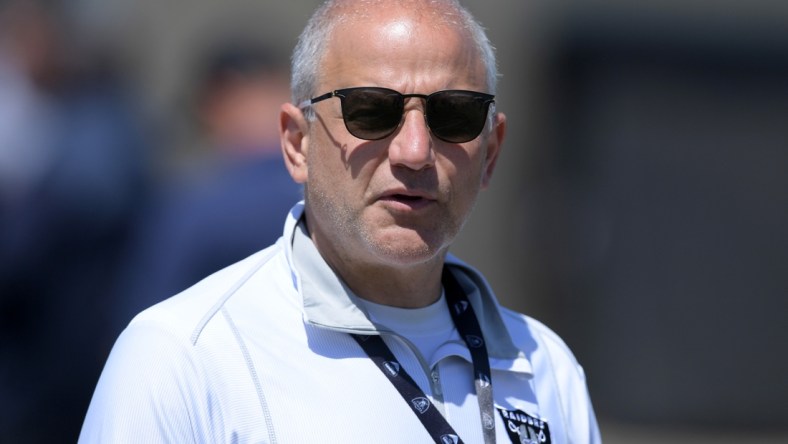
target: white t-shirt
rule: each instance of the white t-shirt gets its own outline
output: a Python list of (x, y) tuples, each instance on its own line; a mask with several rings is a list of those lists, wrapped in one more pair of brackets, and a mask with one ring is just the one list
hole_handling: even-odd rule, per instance
[(444, 292), (440, 298), (434, 303), (422, 308), (402, 308), (383, 305), (361, 299), (360, 303), (373, 323), (386, 330), (395, 332), (414, 346), (431, 369), (437, 361), (439, 349), (447, 344), (461, 340), (447, 307)]

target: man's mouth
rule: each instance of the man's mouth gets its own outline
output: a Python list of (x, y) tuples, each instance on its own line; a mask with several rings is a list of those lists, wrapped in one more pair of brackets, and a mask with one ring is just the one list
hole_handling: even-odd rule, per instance
[(394, 192), (381, 196), (379, 200), (384, 203), (390, 208), (394, 210), (407, 211), (411, 211), (423, 208), (436, 201), (428, 196), (418, 193), (398, 193)]
[(424, 198), (420, 196), (410, 195), (399, 194), (395, 194), (390, 197), (394, 200), (398, 200), (408, 202), (408, 201), (413, 202), (418, 201), (424, 199)]

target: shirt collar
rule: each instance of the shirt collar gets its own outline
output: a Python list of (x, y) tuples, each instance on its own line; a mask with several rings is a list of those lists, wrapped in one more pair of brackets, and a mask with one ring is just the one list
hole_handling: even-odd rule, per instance
[[(306, 323), (338, 331), (359, 334), (380, 334), (379, 328), (371, 322), (358, 298), (326, 263), (310, 238), (303, 218), (303, 201), (292, 209), (285, 227), (288, 260), (290, 264), (294, 282), (303, 299), (303, 315)], [(487, 345), (491, 368), (495, 369), (531, 373), (531, 366), (524, 353), (516, 347), (501, 316), (500, 309), (491, 289), (481, 274), (452, 255), (447, 255), (446, 263), (465, 292), (477, 316)], [(449, 346), (446, 356), (456, 355), (470, 361), (470, 355), (464, 346), (454, 347)]]

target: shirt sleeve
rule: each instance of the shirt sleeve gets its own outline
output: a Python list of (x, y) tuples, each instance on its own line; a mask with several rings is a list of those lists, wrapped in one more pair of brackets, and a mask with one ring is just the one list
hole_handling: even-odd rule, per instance
[(589, 393), (585, 371), (566, 344), (556, 333), (537, 321), (530, 319), (530, 325), (537, 333), (544, 352), (549, 362), (548, 366), (543, 371), (551, 376), (543, 381), (550, 381), (545, 387), (557, 394), (563, 418), (567, 442), (582, 444), (601, 444), (601, 438), (598, 424)]
[(567, 404), (564, 408), (567, 416), (567, 424), (568, 432), (571, 437), (570, 442), (578, 443), (601, 444), (601, 438), (598, 424), (589, 393), (584, 370), (570, 354), (571, 363), (564, 365), (564, 371), (558, 371), (558, 383), (567, 390), (563, 396)]
[(199, 393), (205, 393), (188, 338), (181, 338), (150, 321), (132, 323), (120, 336), (113, 348), (97, 385), (80, 434), (79, 443), (118, 443), (135, 442), (158, 443), (195, 443), (200, 435), (193, 427), (199, 423)]

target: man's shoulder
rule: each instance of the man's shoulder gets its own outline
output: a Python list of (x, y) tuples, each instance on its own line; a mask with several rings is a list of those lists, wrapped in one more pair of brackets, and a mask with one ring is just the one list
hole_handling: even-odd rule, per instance
[(578, 366), (577, 360), (569, 347), (559, 334), (542, 322), (532, 317), (505, 307), (501, 307), (501, 312), (503, 320), (507, 327), (516, 346), (522, 350), (530, 350), (533, 352), (540, 350), (549, 354), (552, 359), (560, 358), (566, 364), (574, 366)]
[(240, 302), (251, 293), (250, 287), (275, 280), (270, 277), (284, 261), (281, 243), (277, 243), (221, 270), (207, 277), (183, 291), (141, 312), (131, 321), (130, 326), (137, 324), (155, 325), (179, 336), (187, 335), (190, 337), (196, 333), (229, 303)]

